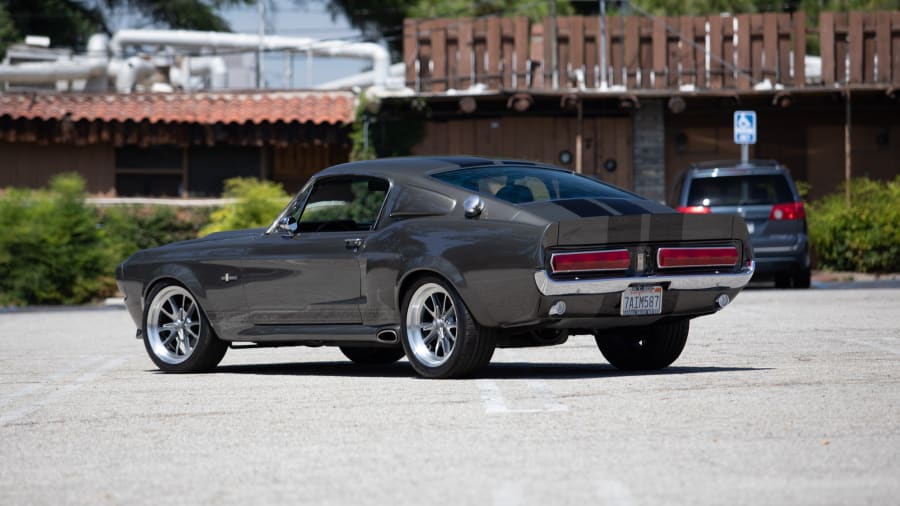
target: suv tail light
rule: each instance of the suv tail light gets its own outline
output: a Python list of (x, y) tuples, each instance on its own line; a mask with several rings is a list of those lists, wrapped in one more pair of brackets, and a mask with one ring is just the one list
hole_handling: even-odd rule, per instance
[(736, 247), (696, 247), (694, 248), (659, 248), (657, 255), (657, 264), (661, 269), (670, 268), (693, 267), (732, 267), (737, 264), (739, 255)]
[(615, 271), (626, 270), (630, 267), (631, 259), (627, 249), (616, 250), (564, 253), (553, 254), (551, 258), (551, 268), (554, 273), (600, 271)]
[(797, 220), (805, 218), (805, 210), (802, 202), (793, 202), (789, 203), (785, 203), (775, 204), (772, 208), (769, 218), (769, 220)]
[(709, 207), (703, 206), (677, 206), (677, 211), (681, 213), (698, 214), (709, 214), (711, 211)]

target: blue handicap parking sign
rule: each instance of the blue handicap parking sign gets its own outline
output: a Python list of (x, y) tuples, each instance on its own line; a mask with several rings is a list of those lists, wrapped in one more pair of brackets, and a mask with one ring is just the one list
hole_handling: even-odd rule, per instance
[(755, 144), (757, 140), (757, 120), (755, 111), (735, 111), (734, 116), (734, 142), (737, 144)]

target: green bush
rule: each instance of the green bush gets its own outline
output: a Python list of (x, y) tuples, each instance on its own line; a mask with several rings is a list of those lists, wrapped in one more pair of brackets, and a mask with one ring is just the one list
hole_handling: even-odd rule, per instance
[(101, 208), (99, 212), (104, 241), (111, 256), (118, 261), (123, 260), (138, 250), (155, 247), (172, 242), (196, 238), (201, 228), (209, 222), (211, 209), (203, 207), (190, 207), (176, 208), (168, 206), (147, 205), (130, 206), (112, 206)]
[(74, 304), (83, 303), (100, 296), (109, 295), (114, 284), (113, 273), (108, 268), (112, 259), (103, 244), (101, 231), (97, 228), (96, 211), (85, 204), (84, 180), (76, 174), (62, 174), (53, 178), (47, 190), (9, 189), (0, 200), (0, 305), (21, 304)]
[(900, 175), (890, 182), (874, 181), (864, 178), (851, 180), (851, 206), (847, 206), (844, 190), (825, 197), (809, 205), (807, 216), (811, 243), (817, 255), (819, 268), (863, 272), (900, 272)]
[(200, 237), (214, 232), (268, 226), (288, 202), (290, 198), (281, 185), (270, 181), (262, 181), (251, 178), (233, 178), (225, 181), (224, 197), (234, 200), (222, 208), (213, 212), (209, 224), (200, 230)]

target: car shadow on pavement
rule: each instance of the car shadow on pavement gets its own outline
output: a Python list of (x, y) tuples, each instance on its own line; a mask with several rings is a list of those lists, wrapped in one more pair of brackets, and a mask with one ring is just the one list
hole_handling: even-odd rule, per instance
[[(491, 363), (468, 379), (567, 379), (663, 375), (672, 375), (771, 370), (770, 368), (695, 366), (671, 366), (664, 369), (649, 371), (621, 371), (607, 364), (575, 364), (516, 362)], [(373, 366), (355, 364), (348, 362), (298, 362), (271, 364), (226, 365), (217, 367), (212, 374), (222, 374), (274, 375), (295, 376), (331, 376), (396, 378), (413, 377), (418, 376), (407, 361), (402, 361), (394, 364)]]

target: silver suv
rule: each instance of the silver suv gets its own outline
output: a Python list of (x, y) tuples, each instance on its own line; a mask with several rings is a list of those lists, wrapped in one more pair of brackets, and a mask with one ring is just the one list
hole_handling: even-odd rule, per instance
[(808, 288), (810, 284), (810, 265), (805, 210), (794, 183), (786, 168), (772, 160), (752, 160), (745, 164), (733, 160), (695, 163), (677, 177), (669, 203), (683, 213), (717, 213), (736, 214), (742, 216), (747, 224), (754, 257), (757, 263), (757, 277), (774, 277), (777, 288)]

